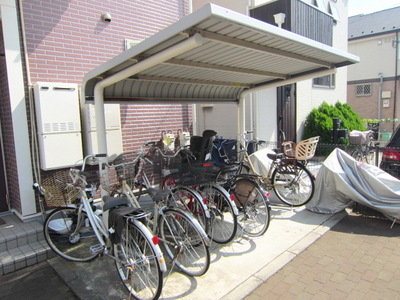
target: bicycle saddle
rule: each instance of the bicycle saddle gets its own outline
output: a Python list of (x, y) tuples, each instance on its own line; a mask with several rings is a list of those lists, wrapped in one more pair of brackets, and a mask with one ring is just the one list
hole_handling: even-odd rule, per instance
[(170, 190), (163, 190), (152, 188), (148, 188), (150, 189), (147, 189), (148, 194), (149, 194), (153, 201), (158, 202), (156, 201), (161, 201), (170, 195)]
[(112, 208), (119, 206), (129, 206), (130, 204), (129, 200), (127, 198), (123, 197), (118, 197), (104, 196), (103, 199), (104, 203), (103, 207), (103, 211), (106, 211)]
[(279, 159), (284, 158), (284, 154), (282, 153), (267, 153), (267, 157), (272, 160), (275, 161), (277, 159)]

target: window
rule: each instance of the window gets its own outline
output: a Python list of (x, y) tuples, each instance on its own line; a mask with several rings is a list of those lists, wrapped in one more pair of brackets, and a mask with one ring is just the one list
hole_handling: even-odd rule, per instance
[(358, 84), (360, 85), (356, 85), (356, 96), (367, 96), (372, 94), (372, 85), (370, 84)]
[(335, 74), (325, 76), (316, 78), (313, 79), (313, 86), (315, 87), (334, 88), (335, 88)]

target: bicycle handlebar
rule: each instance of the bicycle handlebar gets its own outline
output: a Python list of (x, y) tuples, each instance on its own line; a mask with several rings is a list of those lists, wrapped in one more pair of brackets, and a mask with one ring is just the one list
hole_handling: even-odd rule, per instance
[(105, 153), (101, 153), (99, 154), (90, 154), (84, 157), (82, 166), (81, 171), (81, 172), (85, 172), (84, 171), (86, 165), (86, 161), (90, 158), (94, 158), (107, 157), (107, 154)]

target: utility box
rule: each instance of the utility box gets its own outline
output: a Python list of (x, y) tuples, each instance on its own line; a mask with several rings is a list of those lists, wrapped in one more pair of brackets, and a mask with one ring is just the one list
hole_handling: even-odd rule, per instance
[(48, 170), (74, 166), (82, 160), (83, 156), (80, 119), (79, 98), (78, 86), (75, 84), (51, 83), (45, 83), (39, 82), (34, 85), (35, 109), (36, 113), (37, 129), (41, 169)]
[[(110, 162), (123, 152), (122, 137), (120, 114), (120, 104), (104, 104), (106, 128), (107, 152)], [(85, 155), (92, 154), (98, 154), (98, 148), (96, 124), (95, 107), (93, 104), (87, 104), (81, 103), (82, 121), (83, 131), (84, 149)], [(88, 162), (89, 163), (94, 164), (93, 160)]]
[(333, 126), (332, 133), (333, 143), (336, 144), (338, 143), (340, 139), (348, 139), (348, 130), (346, 129), (340, 129), (342, 122), (343, 121), (339, 118), (332, 118)]

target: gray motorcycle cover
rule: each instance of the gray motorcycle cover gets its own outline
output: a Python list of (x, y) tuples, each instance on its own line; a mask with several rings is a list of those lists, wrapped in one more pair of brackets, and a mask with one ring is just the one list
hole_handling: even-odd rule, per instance
[(400, 220), (400, 181), (377, 167), (366, 163), (357, 161), (341, 149), (336, 148), (326, 159), (323, 163), (316, 178), (315, 187), (315, 192), (312, 199), (306, 206), (308, 210), (319, 213), (332, 214), (340, 211), (351, 205), (353, 201), (376, 210), (393, 218)]

